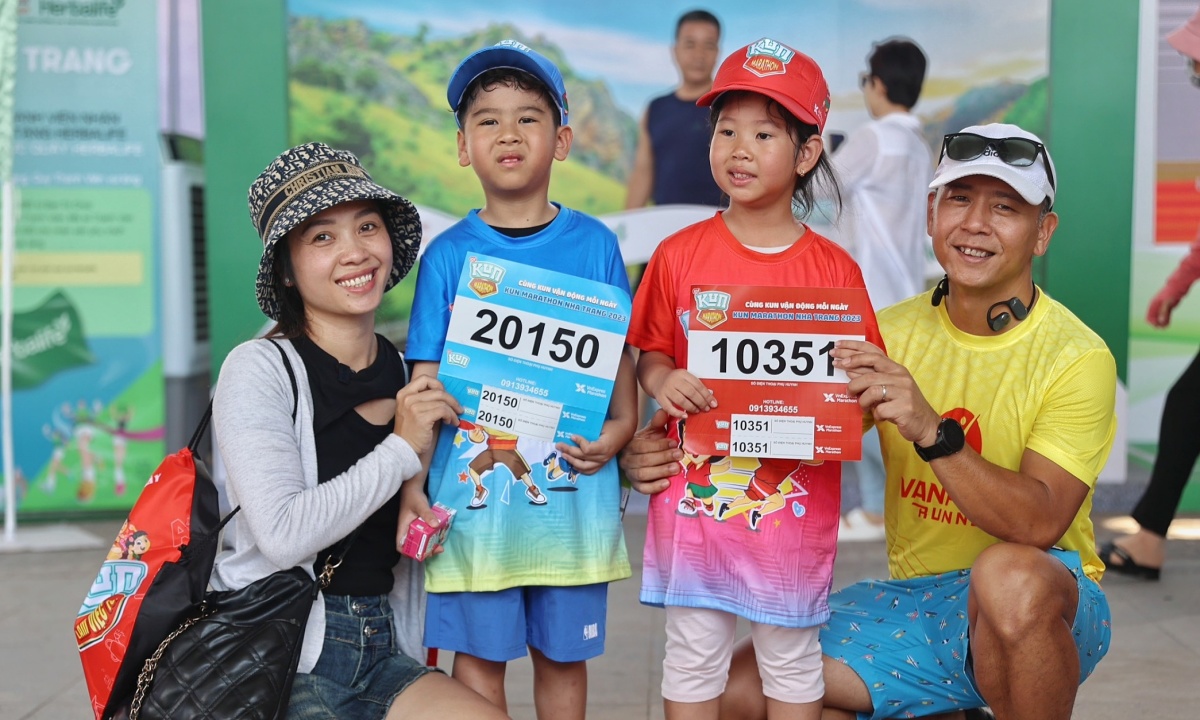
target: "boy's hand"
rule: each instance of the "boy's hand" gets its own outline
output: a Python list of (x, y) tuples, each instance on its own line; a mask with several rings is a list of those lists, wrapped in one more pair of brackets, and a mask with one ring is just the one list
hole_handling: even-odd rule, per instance
[(717, 402), (713, 396), (713, 392), (705, 386), (701, 380), (686, 370), (682, 369), (674, 369), (667, 374), (655, 396), (655, 400), (673, 417), (685, 417), (690, 413), (703, 412), (717, 407)]
[(585, 475), (593, 475), (623, 448), (633, 435), (632, 428), (628, 422), (610, 419), (603, 424), (600, 436), (596, 441), (590, 442), (581, 436), (574, 435), (570, 438), (576, 445), (564, 443), (556, 443), (556, 448), (576, 470)]
[[(425, 478), (421, 476), (404, 482), (401, 487), (401, 501), (398, 526), (397, 525), (396, 545), (397, 551), (402, 551), (409, 527), (418, 516), (433, 527), (440, 527), (440, 521), (432, 511), (431, 506), (423, 488)], [(444, 549), (439, 545), (433, 550), (432, 554), (440, 554)]]

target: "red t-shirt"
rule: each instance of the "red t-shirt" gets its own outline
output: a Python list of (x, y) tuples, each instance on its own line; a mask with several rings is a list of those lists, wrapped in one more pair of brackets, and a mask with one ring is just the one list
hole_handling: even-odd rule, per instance
[[(757, 622), (789, 627), (814, 626), (828, 619), (827, 598), (831, 583), (840, 503), (840, 464), (735, 457), (710, 476), (717, 493), (709, 497), (696, 496), (683, 472), (671, 479), (671, 488), (651, 498), (641, 597), (644, 603), (710, 608), (727, 611)], [(654, 253), (635, 296), (628, 342), (644, 351), (658, 351), (673, 357), (678, 368), (687, 367), (687, 315), (692, 305), (692, 285), (745, 285), (799, 287), (865, 288), (861, 271), (847, 251), (808, 228), (790, 248), (775, 254), (759, 253), (743, 245), (730, 232), (720, 214), (687, 228), (666, 239)], [(866, 339), (884, 347), (873, 311), (864, 316)]]

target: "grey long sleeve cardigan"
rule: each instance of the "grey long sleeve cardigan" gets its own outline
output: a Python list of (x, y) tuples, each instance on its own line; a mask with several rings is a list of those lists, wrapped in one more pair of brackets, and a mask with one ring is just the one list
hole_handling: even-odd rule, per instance
[[(221, 369), (214, 399), (213, 430), (227, 473), (227, 490), (231, 504), (242, 508), (230, 526), (231, 548), (218, 555), (212, 583), (216, 589), (237, 589), (278, 570), (301, 566), (311, 573), (317, 552), (348, 535), (399, 490), (402, 482), (420, 473), (420, 459), (406, 441), (392, 434), (344, 473), (318, 485), (315, 440), (312, 428), (313, 402), (303, 362), (290, 341), (276, 340), (288, 355), (295, 373), (299, 400), (292, 422), (292, 386), (277, 349), (261, 338), (241, 344), (229, 354)], [(419, 660), (424, 660), (421, 644), (424, 611), (423, 568), (404, 556), (394, 569), (395, 583), (390, 598), (402, 651)], [(317, 597), (306, 628), (298, 671), (310, 672), (321, 652), (325, 622), (323, 597)]]

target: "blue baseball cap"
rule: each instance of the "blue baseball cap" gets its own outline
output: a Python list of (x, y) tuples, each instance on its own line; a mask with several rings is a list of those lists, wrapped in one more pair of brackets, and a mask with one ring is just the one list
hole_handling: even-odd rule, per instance
[(461, 62), (452, 74), (447, 91), (447, 99), (458, 120), (458, 110), (467, 89), (474, 80), (489, 70), (504, 68), (520, 70), (529, 73), (546, 86), (554, 100), (560, 115), (561, 125), (568, 125), (568, 104), (565, 86), (561, 73), (552, 61), (516, 40), (508, 39), (477, 51)]

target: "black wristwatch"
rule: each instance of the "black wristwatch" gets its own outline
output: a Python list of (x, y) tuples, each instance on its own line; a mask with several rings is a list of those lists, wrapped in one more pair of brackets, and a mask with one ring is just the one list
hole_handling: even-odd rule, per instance
[(954, 454), (962, 450), (965, 445), (965, 436), (962, 426), (959, 421), (951, 418), (943, 418), (939, 424), (935, 443), (928, 447), (922, 447), (913, 443), (916, 452), (921, 459), (927, 462)]

